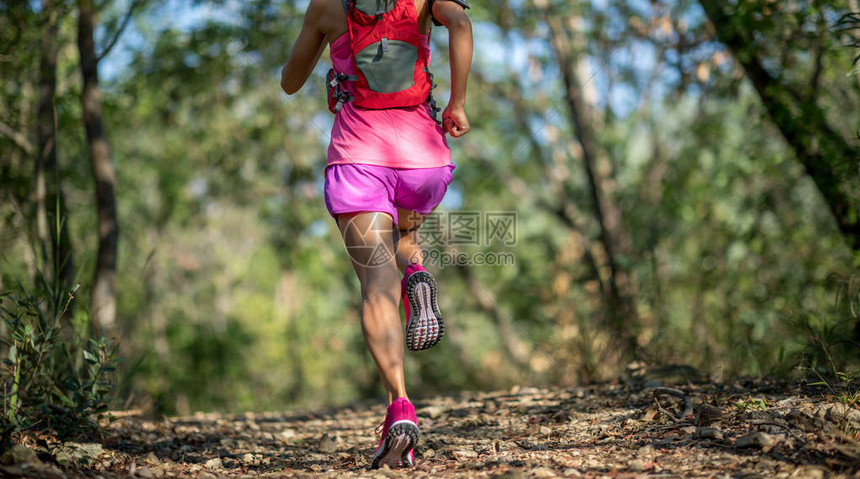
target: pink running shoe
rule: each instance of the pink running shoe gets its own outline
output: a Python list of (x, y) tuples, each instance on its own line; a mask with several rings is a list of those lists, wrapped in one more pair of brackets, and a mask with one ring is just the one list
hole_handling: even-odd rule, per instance
[(387, 464), (392, 469), (400, 467), (413, 467), (413, 450), (419, 440), (419, 430), (417, 424), (417, 417), (413, 406), (406, 398), (398, 398), (388, 407), (386, 417), (383, 425), (381, 441), (372, 458), (371, 468), (375, 469)]
[(401, 285), (402, 301), (406, 317), (406, 344), (409, 349), (415, 351), (428, 349), (436, 345), (444, 335), (444, 325), (443, 318), (437, 303), (437, 290), (435, 278), (419, 264), (411, 264), (406, 269)]

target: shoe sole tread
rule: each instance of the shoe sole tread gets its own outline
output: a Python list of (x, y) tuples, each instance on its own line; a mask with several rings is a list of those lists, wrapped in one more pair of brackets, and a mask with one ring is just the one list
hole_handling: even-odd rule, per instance
[(436, 282), (430, 273), (423, 271), (417, 271), (409, 276), (406, 287), (407, 297), (410, 302), (410, 316), (406, 330), (406, 343), (409, 350), (416, 351), (425, 350), (431, 348), (440, 342), (444, 335), (444, 321), (438, 306)]
[(386, 464), (392, 468), (413, 466), (408, 456), (410, 451), (416, 447), (420, 436), (419, 430), (416, 424), (410, 421), (401, 421), (393, 425), (389, 428), (382, 446), (382, 450), (377, 453), (373, 459), (371, 466), (372, 469), (376, 469)]

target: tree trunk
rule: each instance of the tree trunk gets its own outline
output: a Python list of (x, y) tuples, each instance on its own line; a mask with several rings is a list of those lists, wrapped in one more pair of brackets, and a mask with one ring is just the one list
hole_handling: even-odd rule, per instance
[(806, 100), (791, 93), (794, 86), (786, 84), (781, 78), (775, 78), (763, 67), (760, 55), (749, 47), (755, 44), (752, 31), (741, 29), (726, 11), (728, 4), (715, 0), (699, 0), (715, 31), (717, 37), (732, 53), (743, 68), (761, 99), (772, 122), (776, 125), (804, 168), (808, 176), (813, 180), (828, 206), (840, 230), (855, 253), (860, 253), (860, 174), (857, 166), (860, 162), (860, 147), (844, 138), (827, 122), (825, 114), (815, 101), (814, 92)]
[(619, 259), (630, 254), (631, 241), (622, 224), (621, 210), (611, 197), (611, 163), (606, 153), (600, 150), (592, 127), (594, 120), (591, 114), (591, 107), (582, 95), (585, 86), (577, 73), (578, 53), (562, 23), (562, 19), (545, 8), (545, 19), (550, 29), (550, 39), (563, 79), (568, 100), (566, 107), (570, 122), (576, 133), (576, 139), (581, 149), (584, 168), (591, 188), (592, 202), (595, 217), (600, 227), (600, 242), (606, 254), (606, 262), (609, 270), (606, 295), (608, 313), (614, 338), (613, 347), (617, 353), (619, 363), (634, 358), (638, 353), (636, 331), (639, 326), (635, 281), (631, 272)]
[[(62, 192), (57, 154), (57, 128), (55, 102), (58, 47), (57, 40), (58, 10), (52, 0), (42, 0), (42, 14), (45, 20), (45, 26), (40, 38), (40, 72), (36, 131), (37, 147), (35, 158), (34, 186), (36, 214), (36, 226), (39, 260), (39, 267), (46, 280), (55, 282), (50, 285), (59, 292), (68, 290), (75, 278), (75, 270), (64, 196)], [(61, 298), (66, 295), (60, 294), (55, 296)]]
[(35, 157), (34, 190), (35, 215), (39, 262), (38, 268), (48, 278), (53, 276), (53, 262), (49, 255), (49, 226), (47, 210), (47, 195), (46, 174), (47, 164), (56, 163), (56, 137), (54, 101), (56, 90), (56, 69), (58, 50), (55, 40), (57, 32), (57, 19), (49, 0), (42, 0), (42, 14), (46, 21), (40, 40), (40, 70), (36, 133), (38, 151)]
[(98, 57), (95, 51), (93, 32), (95, 25), (93, 0), (79, 0), (78, 45), (80, 54), (83, 82), (82, 101), (84, 121), (92, 172), (94, 177), (99, 239), (91, 303), (92, 313), (92, 325), (102, 334), (117, 335), (116, 314), (116, 292), (115, 283), (118, 236), (118, 225), (116, 215), (116, 206), (114, 193), (116, 178), (110, 155), (110, 150), (103, 126), (100, 93), (98, 83)]

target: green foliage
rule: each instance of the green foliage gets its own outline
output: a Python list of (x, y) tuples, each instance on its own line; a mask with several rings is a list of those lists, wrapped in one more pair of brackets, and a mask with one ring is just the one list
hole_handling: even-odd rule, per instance
[(855, 376), (856, 370), (852, 373), (837, 371), (835, 376), (827, 378), (815, 370), (811, 370), (820, 380), (809, 384), (812, 386), (817, 386), (824, 387), (833, 401), (843, 406), (841, 409), (835, 410), (831, 409), (831, 413), (834, 417), (841, 430), (850, 437), (855, 437), (860, 430), (856, 429), (856, 421), (851, 421), (850, 416), (851, 412), (860, 410), (860, 380)]
[(753, 411), (765, 411), (767, 408), (767, 402), (765, 398), (759, 398), (750, 396), (750, 397), (736, 401), (734, 404), (737, 412), (742, 413)]
[(857, 306), (860, 299), (858, 284), (859, 277), (855, 274), (842, 276), (833, 275), (831, 283), (836, 289), (836, 302), (824, 311), (805, 311), (790, 320), (790, 325), (801, 337), (798, 368), (813, 382), (809, 385), (824, 387), (835, 400), (848, 407), (860, 406), (860, 343), (852, 339), (857, 337), (858, 320), (860, 316)]
[(17, 436), (31, 432), (54, 434), (62, 440), (95, 433), (99, 430), (98, 421), (108, 410), (108, 402), (113, 385), (117, 348), (108, 340), (91, 338), (86, 327), (74, 331), (65, 320), (65, 315), (74, 299), (75, 288), (67, 293), (51, 289), (46, 282), (41, 291), (31, 295), (22, 288), (0, 295), (0, 317), (5, 328), (2, 346), (6, 353), (0, 376), (3, 396), (3, 410), (0, 419), (1, 449), (5, 450)]

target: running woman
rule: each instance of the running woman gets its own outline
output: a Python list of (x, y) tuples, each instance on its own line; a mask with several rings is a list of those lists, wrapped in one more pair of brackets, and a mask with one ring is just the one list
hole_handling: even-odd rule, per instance
[[(465, 112), (466, 88), (472, 57), (472, 33), (465, 0), (310, 0), (300, 34), (281, 73), (281, 85), (286, 94), (294, 94), (304, 85), (328, 43), (333, 67), (328, 76), (329, 108), (335, 115), (327, 158), (324, 193), (327, 208), (336, 221), (361, 286), (363, 304), (361, 314), (363, 336), (388, 394), (388, 409), (382, 427), (380, 443), (373, 456), (372, 468), (413, 466), (413, 453), (419, 434), (415, 411), (407, 396), (404, 375), (404, 346), (417, 351), (437, 345), (444, 333), (443, 319), (437, 304), (435, 278), (423, 268), (417, 230), (442, 199), (455, 169), (444, 134), (457, 138), (471, 129)], [(430, 93), (433, 86), (429, 66), (429, 36), (433, 24), (448, 28), (451, 78), (451, 94), (440, 125), (435, 121), (436, 109)], [(402, 299), (406, 320), (405, 334), (400, 322), (399, 303)]]

